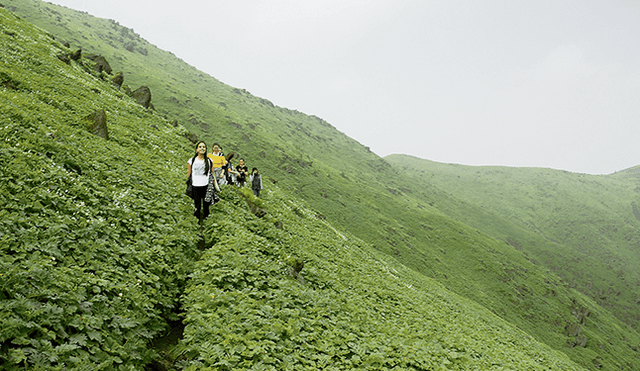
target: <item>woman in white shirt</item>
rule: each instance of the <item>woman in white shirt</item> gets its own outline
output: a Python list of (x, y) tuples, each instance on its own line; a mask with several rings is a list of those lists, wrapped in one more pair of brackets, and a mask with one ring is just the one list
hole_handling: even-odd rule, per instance
[(213, 170), (213, 165), (207, 154), (207, 147), (205, 142), (201, 141), (196, 144), (196, 154), (188, 162), (188, 176), (192, 176), (193, 196), (195, 207), (194, 215), (200, 220), (209, 217), (209, 207), (212, 203), (205, 200), (206, 193), (209, 182), (209, 173)]

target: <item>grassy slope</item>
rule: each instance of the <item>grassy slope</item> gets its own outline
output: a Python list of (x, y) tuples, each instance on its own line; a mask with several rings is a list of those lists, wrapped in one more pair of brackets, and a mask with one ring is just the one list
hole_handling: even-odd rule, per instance
[[(7, 10), (0, 9), (0, 205), (0, 363), (5, 370), (34, 369), (114, 368), (119, 365), (134, 367), (148, 363), (155, 355), (148, 342), (166, 330), (167, 321), (177, 320), (178, 299), (186, 278), (188, 264), (196, 255), (196, 228), (182, 217), (191, 210), (186, 200), (177, 199), (176, 188), (184, 182), (183, 162), (176, 155), (190, 152), (191, 145), (179, 135), (185, 128), (175, 128), (165, 120), (139, 106), (80, 64), (67, 65), (57, 59), (58, 53), (69, 52), (41, 30), (19, 20)], [(98, 109), (106, 109), (110, 137), (108, 141), (90, 133), (83, 118)], [(151, 160), (147, 150), (156, 152)]]
[[(210, 248), (198, 264), (189, 283), (185, 305), (189, 310), (186, 318), (184, 364), (195, 370), (213, 369), (234, 370), (258, 364), (263, 368), (325, 370), (352, 369), (457, 369), (461, 370), (510, 369), (571, 369), (577, 366), (568, 363), (560, 352), (547, 350), (531, 338), (481, 307), (448, 291), (441, 285), (395, 262), (352, 235), (338, 232), (305, 204), (279, 189), (267, 191), (262, 200), (256, 200), (246, 188), (242, 195), (227, 191), (222, 195), (226, 202), (216, 205), (205, 230)], [(304, 261), (304, 267), (296, 279), (290, 267), (294, 261)]]
[[(495, 167), (470, 167), (455, 165), (440, 164), (407, 156), (388, 156), (388, 161), (404, 169), (410, 169), (417, 182), (429, 183), (447, 190), (456, 197), (478, 206), (483, 210), (501, 218), (468, 218), (467, 223), (487, 232), (526, 251), (530, 258), (549, 268), (600, 304), (608, 308), (625, 322), (638, 326), (640, 319), (637, 302), (640, 283), (640, 273), (637, 269), (640, 264), (640, 216), (635, 205), (640, 202), (640, 184), (637, 178), (619, 175), (611, 176), (593, 176), (546, 169), (519, 169)], [(536, 243), (527, 242), (523, 229), (540, 236)], [(509, 224), (495, 225), (503, 219), (510, 220)], [(459, 215), (463, 221), (466, 216)]]
[[(134, 88), (143, 84), (152, 86), (153, 101), (159, 112), (176, 119), (204, 139), (222, 141), (226, 151), (238, 151), (247, 158), (250, 166), (256, 165), (285, 188), (302, 197), (341, 230), (348, 230), (416, 271), (439, 280), (447, 287), (474, 300), (555, 348), (567, 352), (575, 360), (587, 366), (599, 361), (614, 367), (634, 361), (635, 355), (629, 346), (635, 346), (637, 335), (624, 326), (620, 326), (605, 313), (591, 317), (592, 324), (583, 329), (589, 339), (587, 348), (566, 349), (566, 343), (575, 340), (564, 335), (564, 327), (577, 321), (572, 312), (574, 301), (599, 313), (598, 307), (566, 287), (558, 278), (532, 265), (522, 253), (445, 215), (450, 210), (473, 209), (476, 216), (477, 208), (461, 202), (432, 186), (417, 187), (400, 175), (384, 161), (319, 118), (274, 106), (269, 101), (255, 97), (245, 91), (229, 87), (183, 63), (169, 53), (161, 51), (115, 23), (35, 1), (8, 1), (18, 7), (16, 11), (87, 52), (98, 52), (105, 55), (116, 71), (125, 71), (125, 82)], [(146, 54), (124, 50), (124, 43), (135, 42), (137, 48), (146, 49)], [(621, 334), (611, 338), (606, 332)]]
[[(192, 151), (180, 128), (136, 104), (91, 69), (86, 60), (64, 64), (56, 56), (70, 51), (43, 32), (0, 8), (0, 44), (2, 48), (0, 100), (0, 159), (2, 166), (0, 235), (2, 252), (0, 283), (0, 357), (4, 369), (141, 369), (155, 357), (151, 340), (160, 336), (181, 307), (187, 324), (175, 366), (188, 369), (369, 369), (402, 368), (467, 370), (525, 366), (532, 370), (581, 370), (563, 354), (550, 349), (471, 301), (449, 292), (441, 285), (399, 265), (356, 238), (341, 233), (292, 196), (277, 189), (265, 191), (265, 201), (255, 199), (247, 188), (241, 193), (228, 188), (205, 226), (205, 252), (197, 251), (197, 230), (191, 217), (188, 199), (176, 191), (183, 189), (183, 162)], [(100, 108), (108, 111), (109, 141), (88, 132), (83, 117)], [(306, 264), (296, 279), (287, 269), (294, 256)]]

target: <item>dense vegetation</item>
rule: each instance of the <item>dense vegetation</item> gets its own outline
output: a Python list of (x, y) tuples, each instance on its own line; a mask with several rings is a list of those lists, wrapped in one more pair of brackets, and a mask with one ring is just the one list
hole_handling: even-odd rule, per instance
[[(168, 320), (177, 320), (178, 300), (188, 272), (189, 263), (197, 254), (197, 228), (183, 217), (190, 209), (185, 201), (176, 202), (176, 187), (184, 178), (175, 154), (185, 154), (190, 146), (179, 134), (185, 128), (177, 128), (126, 98), (83, 63), (67, 65), (57, 59), (58, 54), (66, 51), (62, 45), (40, 30), (20, 21), (6, 10), (1, 10), (0, 48), (3, 54), (0, 64), (0, 205), (0, 247), (2, 251), (0, 263), (0, 361), (5, 369), (63, 369), (89, 365), (110, 368), (116, 365), (139, 365), (149, 363), (155, 356), (148, 346), (150, 340), (166, 331)], [(105, 109), (108, 115), (110, 140), (91, 134), (84, 117), (98, 109)]]
[[(558, 350), (586, 369), (632, 369), (638, 365), (639, 334), (570, 286), (565, 272), (533, 256), (532, 247), (565, 247), (503, 217), (497, 211), (449, 193), (447, 185), (409, 176), (412, 171), (390, 165), (321, 119), (276, 106), (245, 91), (226, 86), (151, 45), (119, 24), (37, 1), (4, 1), (18, 14), (48, 30), (57, 40), (71, 42), (69, 49), (42, 32), (2, 11), (2, 62), (1, 66), (3, 178), (1, 193), (9, 206), (3, 211), (2, 238), (9, 241), (2, 263), (13, 273), (0, 276), (2, 319), (12, 324), (1, 336), (3, 359), (17, 366), (85, 364), (139, 368), (161, 353), (169, 364), (187, 368), (306, 368), (509, 369), (530, 362), (530, 369), (575, 369)], [(192, 150), (185, 136), (221, 141), (227, 151), (239, 152), (278, 184), (268, 184), (263, 202), (227, 189), (205, 227), (202, 257), (188, 198), (183, 196), (184, 162)], [(110, 82), (112, 75), (96, 71), (88, 59), (65, 62), (57, 58), (81, 48), (86, 53), (104, 54), (116, 71), (124, 71), (125, 84), (120, 90)], [(83, 118), (102, 108), (108, 114), (109, 140), (93, 135)], [(126, 92), (140, 85), (151, 86), (156, 113), (135, 104)], [(160, 336), (173, 328), (180, 336), (178, 313), (186, 326), (181, 343), (166, 344)], [(22, 285), (33, 272), (44, 272), (40, 285), (26, 291)], [(76, 327), (74, 312), (80, 319), (98, 317), (91, 323)], [(299, 274), (295, 269), (298, 260), (306, 262)], [(619, 304), (602, 301), (615, 312)]]
[(389, 260), (358, 239), (334, 229), (311, 209), (279, 189), (266, 194), (264, 200), (255, 199), (246, 188), (243, 193), (223, 192), (224, 203), (218, 204), (205, 230), (208, 248), (196, 267), (187, 288), (184, 363), (194, 370), (272, 369), (307, 369), (311, 370), (370, 369), (478, 370), (495, 369), (580, 369), (564, 357), (500, 320), (485, 309), (445, 290), (440, 284)]

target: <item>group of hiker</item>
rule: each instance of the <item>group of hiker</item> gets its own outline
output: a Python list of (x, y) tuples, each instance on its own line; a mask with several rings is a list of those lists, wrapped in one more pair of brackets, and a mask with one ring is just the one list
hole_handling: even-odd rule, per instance
[(219, 143), (213, 143), (211, 154), (207, 152), (207, 144), (203, 141), (199, 141), (195, 148), (195, 155), (187, 161), (188, 167), (187, 194), (194, 200), (195, 208), (194, 214), (199, 220), (209, 217), (209, 208), (211, 204), (215, 204), (219, 199), (217, 194), (220, 190), (220, 185), (235, 185), (239, 187), (244, 187), (248, 180), (255, 196), (259, 198), (262, 187), (262, 178), (255, 166), (250, 174), (243, 158), (238, 161), (238, 165), (234, 167), (231, 163), (235, 153), (230, 153), (225, 156)]

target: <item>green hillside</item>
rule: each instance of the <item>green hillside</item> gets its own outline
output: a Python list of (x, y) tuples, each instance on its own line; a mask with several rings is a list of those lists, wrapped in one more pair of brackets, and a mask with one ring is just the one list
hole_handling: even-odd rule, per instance
[[(56, 57), (67, 50), (43, 31), (19, 20), (8, 11), (0, 8), (0, 177), (0, 250), (0, 362), (3, 370), (108, 369), (115, 365), (141, 365), (155, 356), (148, 342), (165, 331), (168, 320), (176, 320), (180, 297), (191, 261), (198, 256), (197, 228), (183, 217), (191, 211), (186, 202), (179, 201), (176, 185), (184, 179), (183, 160), (176, 157), (190, 152), (191, 145), (180, 136), (185, 128), (174, 127), (165, 120), (139, 106), (93, 72), (85, 62), (65, 64)], [(85, 117), (103, 108), (108, 116), (109, 141), (93, 134)]]
[[(537, 363), (541, 369), (572, 369), (553, 365), (559, 351), (586, 369), (632, 369), (638, 365), (640, 338), (636, 332), (525, 254), (491, 231), (471, 222), (495, 217), (492, 213), (441, 190), (435, 183), (419, 184), (406, 172), (397, 169), (320, 118), (275, 106), (271, 102), (223, 84), (144, 41), (132, 31), (113, 22), (37, 1), (3, 1), (7, 8), (50, 32), (57, 40), (70, 43), (70, 49), (45, 38), (53, 46), (42, 50), (44, 44), (25, 37), (24, 44), (16, 43), (18, 31), (8, 31), (1, 35), (14, 54), (31, 51), (24, 68), (3, 59), (3, 93), (12, 98), (22, 91), (29, 100), (39, 93), (58, 115), (57, 122), (71, 127), (96, 109), (105, 108), (110, 122), (124, 122), (129, 131), (115, 127), (107, 142), (128, 143), (133, 157), (122, 157), (117, 148), (108, 151), (99, 144), (87, 147), (79, 141), (61, 149), (75, 166), (85, 163), (77, 160), (83, 148), (99, 153), (100, 164), (123, 166), (150, 166), (163, 185), (143, 184), (135, 195), (150, 187), (167, 197), (163, 211), (139, 210), (143, 213), (170, 215), (177, 221), (191, 214), (188, 200), (175, 201), (182, 191), (186, 159), (193, 151), (184, 136), (222, 142), (225, 152), (237, 152), (269, 177), (264, 207), (275, 218), (265, 225), (262, 217), (252, 220), (238, 194), (226, 192), (225, 199), (236, 206), (220, 203), (213, 222), (205, 227), (206, 250), (190, 276), (182, 305), (187, 308), (183, 344), (168, 352), (180, 365), (215, 364), (227, 359), (234, 367), (298, 363), (274, 356), (285, 349), (322, 356), (339, 368), (359, 368), (343, 359), (365, 360), (362, 356), (395, 359), (381, 366), (371, 363), (371, 368), (435, 369), (437, 364), (456, 369), (499, 369), (502, 359), (486, 352), (503, 352), (502, 336), (461, 335), (460, 342), (491, 347), (458, 361), (459, 343), (444, 339), (433, 349), (426, 338), (463, 334), (468, 323), (456, 319), (478, 316), (498, 327), (519, 328), (528, 337), (555, 349)], [(318, 293), (292, 294), (276, 272), (285, 272), (289, 255), (304, 256), (319, 265), (327, 264), (314, 279), (301, 275)], [(302, 323), (306, 326), (341, 327), (364, 338), (359, 344), (327, 330), (326, 337), (357, 344), (358, 351), (321, 346), (313, 351), (299, 329)], [(123, 71), (125, 84), (119, 91), (109, 83), (113, 76), (93, 71), (93, 63), (86, 59), (67, 64), (57, 59), (57, 55), (71, 53), (82, 47), (82, 54), (103, 54), (116, 72)], [(326, 304), (328, 300), (346, 303), (329, 311), (327, 323), (305, 322), (315, 314), (296, 308), (280, 313), (282, 296), (307, 308), (314, 299)], [(267, 305), (271, 308), (225, 317), (204, 300), (215, 299), (221, 286), (240, 308)], [(143, 85), (151, 87), (154, 112), (146, 110), (129, 111), (115, 107), (130, 101), (127, 92)], [(404, 292), (379, 275), (379, 263), (359, 268), (373, 258), (401, 272), (414, 291)], [(245, 335), (259, 333), (265, 353), (280, 360), (276, 361), (241, 348), (230, 350), (240, 342), (236, 329)], [(250, 255), (246, 245), (236, 246), (219, 234), (245, 236), (252, 245), (265, 243), (274, 254)], [(459, 315), (444, 310), (417, 287), (442, 290), (440, 296), (454, 298), (460, 305), (444, 305)], [(339, 236), (349, 236), (343, 244), (360, 246), (358, 257), (346, 256), (339, 266), (330, 263), (343, 242)], [(399, 323), (421, 323), (418, 319), (435, 314), (442, 319), (437, 331), (425, 331)], [(536, 360), (528, 351), (539, 348), (508, 340), (515, 348), (506, 359)], [(363, 269), (374, 278), (346, 287), (342, 275)], [(292, 330), (256, 330), (256, 326), (284, 319), (284, 315)], [(431, 362), (419, 354), (402, 364), (398, 355), (404, 340), (411, 355), (424, 348)], [(188, 261), (200, 253), (193, 238), (182, 237), (194, 243), (181, 251), (180, 261)], [(521, 241), (534, 243), (541, 238), (524, 227), (513, 227)], [(399, 335), (381, 346), (383, 338), (390, 339), (386, 323), (406, 330), (410, 341)], [(178, 222), (172, 229), (158, 225), (158, 236), (186, 235)], [(387, 322), (389, 304), (382, 297), (397, 303), (398, 321)], [(190, 263), (177, 268), (175, 288), (183, 287), (184, 270), (192, 271)], [(383, 289), (378, 305), (366, 295), (348, 291), (351, 286), (373, 294)], [(255, 265), (264, 266), (264, 282), (257, 281), (255, 273), (244, 273), (247, 263), (255, 272)], [(354, 314), (355, 318), (372, 320), (356, 331), (345, 317)], [(172, 324), (175, 319), (175, 304), (157, 315)], [(204, 314), (229, 328), (206, 330)], [(232, 288), (237, 286), (253, 293), (244, 302)], [(301, 206), (287, 212), (285, 198), (298, 205), (304, 200), (311, 209)], [(215, 282), (193, 280), (204, 273), (222, 278)], [(109, 97), (117, 101), (107, 106), (92, 102)], [(92, 77), (90, 84), (63, 68)], [(50, 112), (40, 114), (40, 123), (51, 125), (45, 117), (57, 117)], [(127, 181), (139, 181), (132, 173), (122, 180), (125, 195)], [(26, 117), (14, 110), (13, 127)], [(234, 265), (225, 266), (227, 256), (236, 256)], [(45, 143), (51, 130), (39, 128)], [(87, 137), (98, 140), (82, 127), (75, 127)], [(317, 222), (326, 229), (321, 233), (311, 229)], [(98, 182), (112, 176), (101, 175), (86, 182)], [(156, 131), (173, 137), (156, 140)], [(335, 294), (321, 285), (341, 288)], [(139, 160), (141, 147), (149, 161)], [(297, 234), (306, 246), (292, 242)], [(146, 334), (148, 340), (160, 333), (156, 330)], [(484, 324), (476, 331), (492, 333)], [(516, 364), (507, 362), (502, 367), (517, 369)], [(58, 64), (53, 71), (43, 70), (50, 64)], [(296, 325), (291, 317), (305, 317)], [(76, 89), (78, 80), (88, 89)], [(414, 303), (425, 301), (424, 311)], [(154, 117), (149, 125), (144, 125), (147, 116)], [(264, 294), (277, 284), (272, 296)], [(283, 220), (284, 232), (275, 227)], [(375, 307), (386, 308), (380, 316)], [(287, 340), (281, 345), (273, 337)], [(198, 292), (200, 285), (210, 292)]]
[[(454, 197), (480, 207), (482, 211), (498, 217), (475, 218), (459, 214), (457, 218), (469, 224), (513, 245), (527, 254), (531, 260), (549, 268), (574, 287), (609, 309), (619, 318), (637, 328), (640, 324), (639, 292), (640, 282), (640, 213), (637, 205), (640, 201), (640, 180), (634, 176), (634, 169), (607, 176), (597, 176), (545, 169), (490, 167), (476, 167), (441, 164), (408, 156), (392, 155), (385, 159), (413, 175), (416, 182), (435, 185), (450, 192)], [(536, 241), (532, 235), (538, 236)]]
[[(388, 260), (359, 239), (337, 231), (303, 203), (275, 187), (266, 192), (264, 201), (255, 198), (248, 189), (225, 188), (211, 218), (206, 220), (202, 241), (190, 212), (190, 202), (182, 193), (184, 174), (182, 164), (192, 151), (182, 128), (144, 108), (122, 93), (85, 59), (65, 63), (57, 57), (70, 51), (47, 34), (0, 8), (0, 45), (4, 53), (0, 69), (2, 80), (0, 148), (2, 167), (2, 256), (0, 280), (0, 356), (4, 370), (44, 369), (213, 369), (448, 369), (459, 370), (527, 367), (533, 370), (580, 370), (566, 356), (543, 345), (476, 304), (450, 292), (436, 282)], [(108, 139), (95, 133), (87, 116), (98, 108), (107, 111)], [(168, 340), (182, 331), (181, 341)]]

